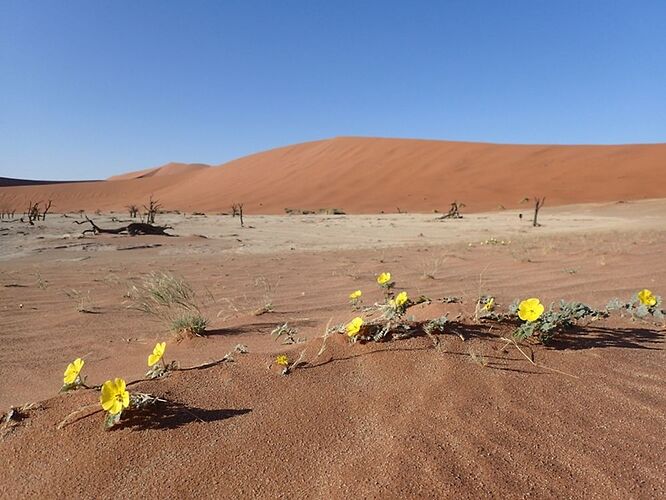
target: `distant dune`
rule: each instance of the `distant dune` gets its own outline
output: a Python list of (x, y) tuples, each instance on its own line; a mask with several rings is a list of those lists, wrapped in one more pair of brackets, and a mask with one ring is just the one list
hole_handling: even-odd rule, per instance
[(171, 162), (159, 167), (152, 168), (118, 175), (110, 177), (106, 179), (111, 181), (144, 178), (156, 176), (175, 175), (188, 173), (190, 174), (210, 167), (210, 165), (195, 163), (188, 164), (184, 163)]
[(518, 207), (523, 197), (547, 196), (547, 205), (625, 200), (666, 197), (666, 144), (602, 146), (507, 145), (402, 139), (340, 137), (279, 148), (244, 157), (219, 166), (175, 164), (113, 177), (113, 182), (103, 181), (81, 184), (56, 184), (0, 188), (0, 208), (23, 208), (27, 199), (52, 199), (54, 211), (95, 210), (123, 210), (128, 203), (143, 204), (151, 194), (167, 209), (210, 212), (228, 211), (232, 202), (243, 202), (247, 213), (284, 213), (285, 208), (315, 209), (327, 207), (341, 208), (349, 213), (395, 212), (399, 209), (411, 212), (443, 211), (454, 200), (465, 202), (467, 212)]

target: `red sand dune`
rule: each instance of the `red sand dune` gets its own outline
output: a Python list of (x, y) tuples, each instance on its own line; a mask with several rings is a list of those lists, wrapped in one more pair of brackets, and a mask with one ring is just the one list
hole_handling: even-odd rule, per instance
[(52, 199), (55, 211), (92, 210), (121, 210), (129, 203), (143, 204), (151, 194), (160, 201), (165, 209), (212, 212), (227, 211), (232, 202), (243, 202), (247, 213), (283, 213), (284, 208), (311, 208), (336, 207), (352, 213), (395, 212), (397, 208), (412, 212), (428, 212), (446, 209), (452, 200), (465, 202), (468, 211), (492, 210), (500, 206), (517, 207), (525, 197), (546, 196), (548, 205), (666, 197), (666, 144), (601, 146), (506, 145), (402, 139), (340, 137), (279, 148), (244, 157), (213, 168), (165, 167), (113, 178), (121, 180), (79, 184), (64, 184), (0, 188), (0, 207), (23, 209), (27, 200)]
[(161, 166), (123, 174), (112, 176), (106, 179), (110, 181), (136, 179), (158, 176), (173, 175), (189, 173), (193, 173), (210, 167), (210, 165), (198, 163), (185, 163), (171, 162)]

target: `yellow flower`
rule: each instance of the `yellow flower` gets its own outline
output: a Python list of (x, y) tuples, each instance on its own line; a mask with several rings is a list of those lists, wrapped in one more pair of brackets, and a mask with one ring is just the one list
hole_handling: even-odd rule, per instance
[(356, 290), (349, 295), (349, 299), (352, 301), (359, 299), (362, 295), (362, 291), (360, 290)]
[(532, 322), (535, 321), (543, 314), (545, 308), (540, 302), (538, 298), (530, 298), (525, 300), (524, 300), (519, 304), (519, 308), (518, 315), (522, 321)]
[(63, 380), (65, 385), (69, 385), (75, 383), (85, 362), (80, 358), (78, 358), (68, 365), (64, 373), (64, 378)]
[(356, 317), (350, 321), (346, 326), (346, 330), (348, 337), (352, 337), (356, 336), (359, 332), (364, 322), (361, 317)]
[(491, 298), (488, 298), (482, 308), (482, 310), (489, 311), (489, 312), (493, 310), (494, 308), (494, 304), (495, 300), (494, 297), (489, 297)]
[(288, 366), (289, 364), (289, 360), (287, 355), (282, 354), (277, 356), (275, 361), (277, 365), (284, 366)]
[(652, 293), (649, 289), (642, 289), (637, 295), (640, 302), (644, 305), (651, 307), (656, 305), (657, 301), (656, 297)]
[(384, 286), (388, 284), (391, 280), (391, 273), (387, 272), (382, 272), (377, 278), (377, 282), (380, 286)]
[(126, 384), (124, 380), (117, 377), (115, 380), (109, 380), (104, 383), (101, 389), (101, 393), (100, 402), (103, 409), (113, 415), (120, 413), (123, 409), (128, 407), (130, 403), (130, 395), (128, 391), (126, 391)]
[(166, 346), (166, 342), (162, 342), (156, 344), (151, 355), (149, 355), (148, 360), (148, 366), (150, 367), (154, 365), (159, 362), (162, 358), (164, 354)]
[(402, 291), (396, 296), (394, 301), (392, 301), (392, 306), (394, 303), (394, 307), (398, 308), (403, 306), (408, 300), (408, 296), (406, 292)]

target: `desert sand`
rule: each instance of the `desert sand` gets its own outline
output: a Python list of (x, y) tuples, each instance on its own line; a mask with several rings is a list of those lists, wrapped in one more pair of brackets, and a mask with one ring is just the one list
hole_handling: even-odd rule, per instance
[[(422, 498), (658, 498), (666, 495), (666, 410), (665, 333), (663, 325), (617, 317), (570, 332), (549, 346), (533, 346), (536, 367), (500, 339), (512, 332), (504, 326), (471, 320), (479, 294), (492, 294), (502, 310), (517, 297), (538, 296), (544, 303), (571, 298), (601, 308), (613, 297), (625, 299), (644, 287), (666, 295), (666, 199), (617, 203), (618, 199), (660, 197), (658, 158), (665, 146), (583, 147), (577, 150), (511, 147), (514, 154), (560, 163), (557, 172), (546, 169), (538, 181), (505, 182), (494, 192), (495, 168), (514, 169), (518, 178), (527, 163), (510, 161), (494, 146), (422, 143), (432, 156), (414, 156), (413, 185), (391, 178), (402, 170), (385, 165), (361, 170), (364, 140), (341, 139), (267, 152), (294, 176), (276, 184), (261, 158), (247, 158), (242, 165), (199, 169), (194, 172), (100, 183), (91, 191), (72, 186), (2, 188), (0, 200), (52, 195), (63, 207), (123, 208), (119, 190), (139, 198), (152, 192), (171, 207), (225, 208), (205, 186), (218, 174), (220, 198), (238, 192), (252, 208), (242, 229), (237, 218), (216, 215), (160, 214), (157, 223), (170, 225), (176, 237), (99, 235), (82, 237), (78, 215), (53, 214), (32, 226), (16, 222), (0, 222), (0, 311), (3, 347), (0, 351), (0, 409), (35, 402), (24, 419), (3, 429), (0, 438), (0, 496), (8, 498), (122, 497), (205, 498)], [(346, 296), (361, 288), (369, 304), (382, 298), (374, 277), (390, 270), (402, 291), (433, 298), (433, 303), (414, 307), (418, 317), (457, 316), (466, 327), (442, 334), (440, 351), (425, 336), (382, 343), (350, 344), (344, 335), (333, 334), (318, 357), (327, 325), (348, 322), (352, 316)], [(97, 385), (112, 377), (142, 379), (150, 350), (160, 340), (167, 341), (166, 357), (186, 368), (221, 358), (240, 343), (250, 350), (214, 367), (174, 372), (164, 379), (134, 383), (129, 390), (148, 392), (173, 401), (158, 414), (132, 418), (106, 432), (97, 409), (99, 390), (84, 390), (59, 395), (63, 370), (76, 357), (85, 357), (88, 380)], [(210, 323), (206, 336), (176, 342), (163, 324), (128, 306), (127, 291), (153, 270), (174, 273), (192, 283)], [(394, 210), (396, 192), (421, 190), (442, 209), (454, 197), (481, 211), (457, 220), (436, 220), (436, 214), (269, 215), (296, 201), (294, 189), (284, 192), (295, 177), (304, 179), (302, 207), (335, 206), (356, 211)], [(442, 192), (426, 169), (449, 148), (475, 152), (486, 163), (472, 172), (454, 170), (465, 154), (450, 159), (451, 175), (468, 183), (441, 181), (460, 190)], [(316, 190), (306, 174), (304, 157), (328, 148), (340, 150), (323, 171), (343, 179), (357, 171), (359, 187), (343, 186), (333, 195), (323, 174)], [(497, 211), (495, 204), (531, 195), (547, 181), (552, 202), (578, 204), (543, 208), (540, 227), (531, 227), (529, 207)], [(305, 348), (307, 364), (285, 377), (269, 366), (278, 353), (297, 357)], [(284, 347), (269, 334), (284, 321), (297, 328), (303, 343)], [(632, 170), (619, 182), (620, 166), (628, 157), (646, 167), (639, 181)], [(92, 217), (105, 228), (120, 225), (125, 215), (107, 213)], [(391, 141), (376, 146), (404, 160), (410, 149)], [(55, 427), (72, 411), (89, 405), (92, 409), (59, 430)], [(252, 183), (232, 181), (241, 169), (256, 175)], [(408, 211), (426, 211), (426, 204), (414, 197)], [(185, 198), (190, 189), (201, 195), (196, 203)], [(368, 186), (385, 185), (381, 198)], [(454, 296), (463, 302), (443, 303), (437, 300)], [(257, 314), (269, 302), (273, 312)]]
[(284, 147), (248, 156), (211, 168), (201, 164), (173, 164), (118, 176), (114, 180), (79, 184), (57, 184), (3, 188), (0, 192), (0, 209), (25, 210), (29, 202), (53, 200), (53, 210), (63, 213), (81, 210), (124, 211), (128, 204), (144, 205), (151, 195), (160, 201), (164, 209), (212, 213), (229, 212), (231, 203), (243, 203), (247, 214), (283, 214), (286, 208), (304, 209), (339, 208), (348, 213), (411, 212), (431, 213), (435, 210), (446, 211), (452, 201), (464, 202), (468, 213), (520, 207), (526, 197), (545, 196), (549, 206), (587, 202), (605, 202), (666, 197), (666, 144), (601, 146), (506, 145), (423, 140), (340, 137)]

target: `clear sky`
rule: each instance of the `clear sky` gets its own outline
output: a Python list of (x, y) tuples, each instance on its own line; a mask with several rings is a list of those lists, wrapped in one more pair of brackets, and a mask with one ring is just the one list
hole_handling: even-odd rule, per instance
[(666, 142), (666, 0), (450, 0), (433, 1), (197, 0), (0, 0), (0, 176), (59, 179), (103, 178), (116, 173), (155, 166), (170, 161), (220, 163), (243, 155), (283, 145), (341, 135), (385, 136), (511, 143), (609, 143)]

